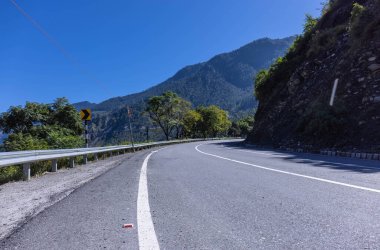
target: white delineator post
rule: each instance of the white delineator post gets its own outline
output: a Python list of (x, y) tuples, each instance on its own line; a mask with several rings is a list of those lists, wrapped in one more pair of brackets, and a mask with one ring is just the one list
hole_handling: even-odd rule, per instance
[(331, 96), (330, 101), (330, 106), (333, 106), (336, 93), (336, 91), (339, 79), (337, 79), (339, 78), (335, 79), (333, 87)]
[(72, 156), (69, 160), (70, 164), (70, 168), (74, 168), (75, 166), (75, 158), (73, 157)]
[(25, 181), (29, 181), (31, 176), (30, 163), (24, 163), (23, 166), (23, 178)]
[(58, 164), (56, 163), (58, 163), (57, 159), (53, 159), (52, 162), (52, 166), (51, 171), (53, 172), (57, 172)]

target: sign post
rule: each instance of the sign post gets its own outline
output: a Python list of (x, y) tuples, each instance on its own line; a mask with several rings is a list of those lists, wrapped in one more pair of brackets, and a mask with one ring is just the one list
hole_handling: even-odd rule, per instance
[(85, 140), (86, 148), (88, 148), (88, 141), (89, 137), (88, 130), (88, 121), (91, 121), (92, 117), (91, 110), (89, 109), (83, 109), (80, 111), (80, 115), (83, 122), (84, 120), (85, 130)]
[(132, 145), (133, 151), (135, 151), (134, 146), (134, 142), (132, 128), (131, 121), (132, 111), (129, 106), (127, 106), (128, 116), (129, 125), (130, 135)]

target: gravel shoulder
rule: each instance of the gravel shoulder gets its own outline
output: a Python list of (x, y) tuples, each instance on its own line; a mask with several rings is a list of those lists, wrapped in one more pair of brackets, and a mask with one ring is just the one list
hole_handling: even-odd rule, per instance
[(62, 169), (54, 173), (49, 172), (40, 177), (34, 178), (27, 182), (21, 181), (8, 183), (0, 186), (0, 240), (5, 238), (25, 223), (31, 218), (42, 212), (46, 208), (56, 203), (66, 197), (76, 189), (86, 183), (101, 175), (111, 169), (119, 165), (125, 160), (132, 156), (132, 154), (124, 154), (126, 155), (117, 156), (104, 160), (90, 163), (86, 165), (80, 165), (70, 169)]

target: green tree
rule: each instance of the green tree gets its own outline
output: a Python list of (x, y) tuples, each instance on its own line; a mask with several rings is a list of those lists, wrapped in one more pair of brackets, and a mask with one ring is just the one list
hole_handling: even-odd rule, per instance
[(162, 95), (152, 97), (148, 100), (147, 105), (146, 111), (149, 115), (150, 119), (160, 127), (165, 135), (166, 139), (168, 140), (174, 128), (177, 128), (177, 135), (179, 136), (180, 131), (184, 115), (189, 109), (191, 104), (187, 101), (181, 98), (173, 92), (164, 92)]
[(68, 129), (73, 131), (78, 135), (82, 134), (83, 132), (83, 127), (82, 122), (79, 115), (77, 111), (73, 105), (70, 105), (69, 101), (65, 98), (57, 98), (54, 103), (50, 105), (50, 109), (51, 115), (48, 124), (53, 125), (57, 125)]
[(83, 129), (79, 115), (75, 108), (70, 104), (66, 98), (59, 98), (52, 104), (43, 104), (27, 102), (25, 106), (10, 107), (10, 109), (0, 115), (0, 129), (10, 135), (4, 142), (4, 147), (7, 151), (30, 150), (56, 148), (68, 148), (79, 147), (83, 145), (82, 133)]
[(227, 112), (214, 105), (210, 105), (212, 106), (204, 107), (198, 107), (197, 112), (201, 115), (202, 119), (199, 121), (198, 126), (199, 129), (204, 138), (208, 137), (206, 136), (211, 136), (215, 137), (220, 133), (228, 132), (227, 131), (231, 125), (231, 121), (229, 120)]
[(245, 137), (246, 136), (250, 133), (253, 127), (254, 117), (253, 115), (249, 115), (249, 116), (244, 117), (236, 121), (232, 122), (232, 124), (228, 132), (228, 135), (233, 136)]
[(32, 129), (35, 122), (40, 122), (45, 123), (49, 118), (49, 114), (50, 114), (48, 105), (35, 103), (27, 102), (24, 108), (20, 106), (10, 107), (9, 111), (1, 114), (0, 121), (0, 128), (6, 133), (27, 133)]
[(313, 18), (310, 14), (306, 14), (304, 28), (304, 33), (311, 33), (317, 24), (318, 23), (318, 19), (317, 18)]
[(183, 127), (185, 136), (190, 137), (196, 137), (198, 130), (198, 125), (202, 118), (201, 114), (199, 113), (195, 110), (189, 110), (185, 115), (183, 121)]
[(181, 98), (177, 98), (175, 101), (174, 110), (173, 123), (176, 130), (176, 138), (178, 139), (183, 135), (184, 125), (184, 120), (185, 116), (189, 111), (191, 107), (191, 103)]
[(240, 130), (240, 136), (247, 136), (253, 128), (254, 116), (247, 116), (237, 121), (237, 124)]
[(233, 121), (231, 126), (228, 131), (228, 135), (234, 137), (242, 136), (241, 135), (241, 131), (239, 126), (236, 121)]

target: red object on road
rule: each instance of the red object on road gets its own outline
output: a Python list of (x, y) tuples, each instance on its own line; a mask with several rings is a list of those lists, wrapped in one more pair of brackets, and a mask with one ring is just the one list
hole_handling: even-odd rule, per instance
[(133, 224), (125, 224), (121, 227), (124, 228), (133, 228)]

